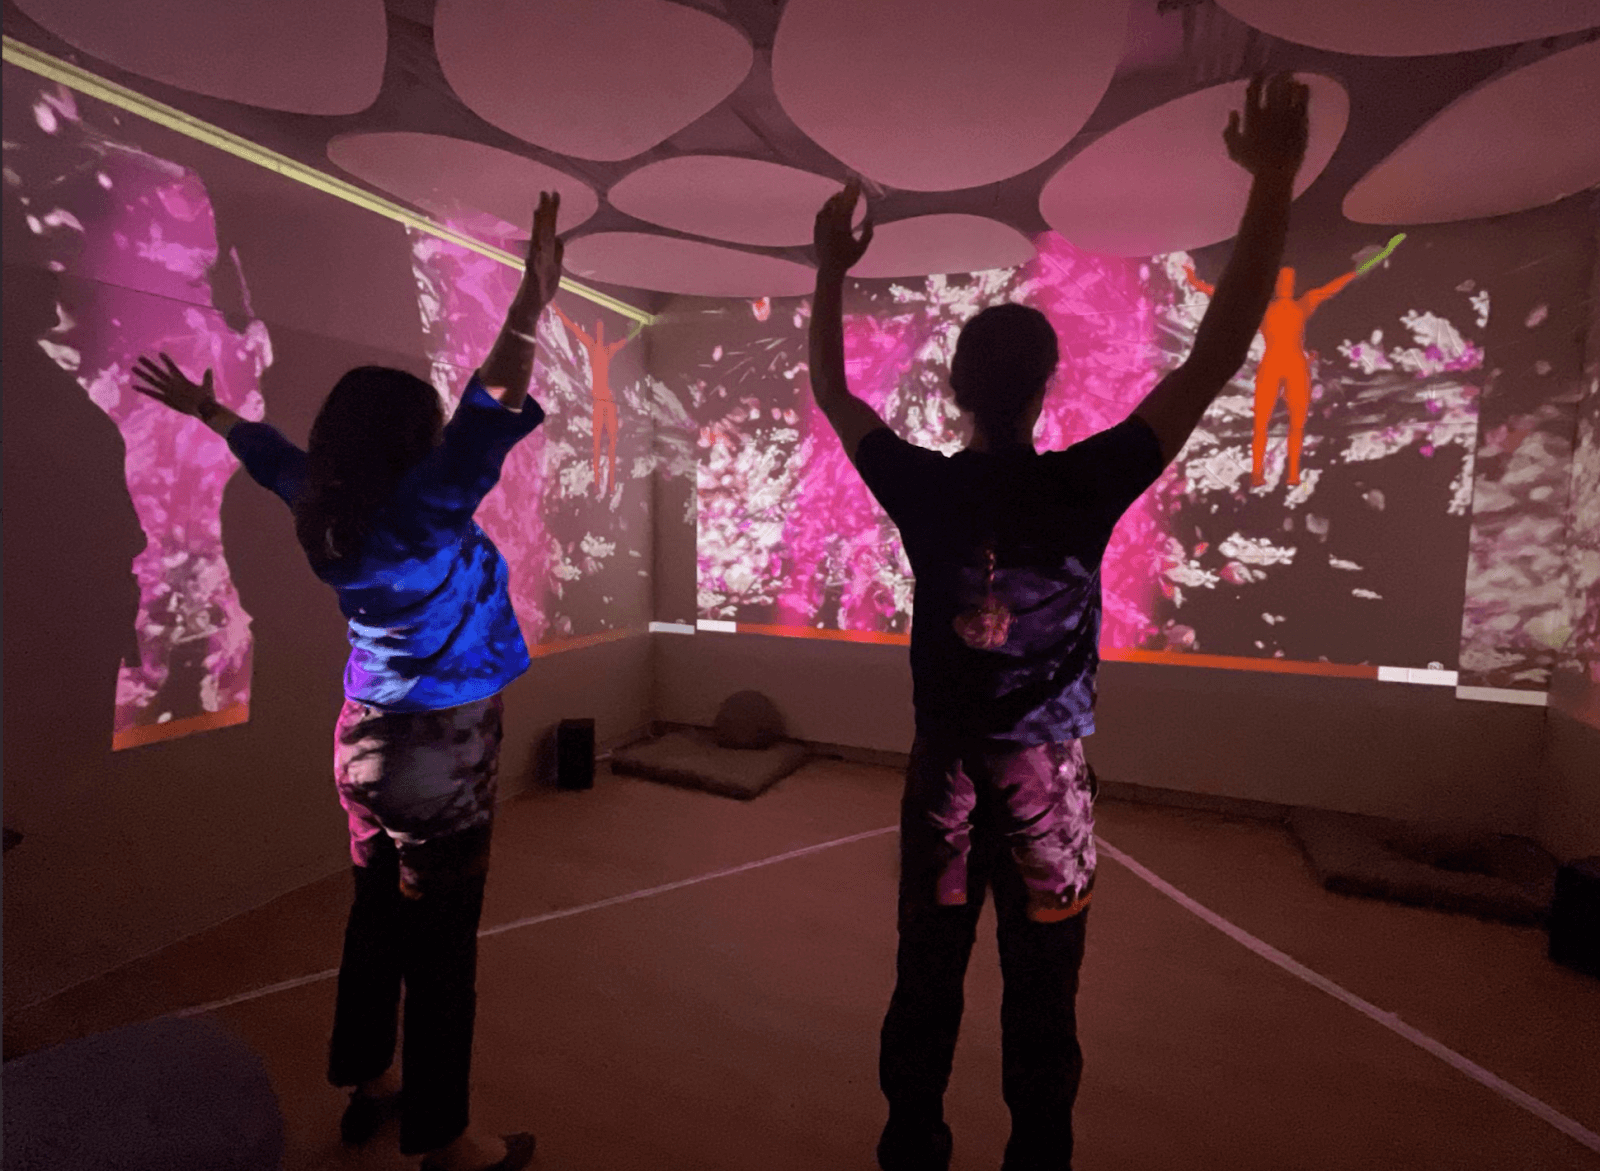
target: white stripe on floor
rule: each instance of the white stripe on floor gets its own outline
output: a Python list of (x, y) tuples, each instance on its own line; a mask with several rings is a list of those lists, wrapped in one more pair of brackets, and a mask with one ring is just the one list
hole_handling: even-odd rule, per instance
[(1098, 852), (1107, 855), (1199, 918), (1268, 961), (1340, 1001), (1426, 1051), (1516, 1105), (1524, 1109), (1593, 1151), (1600, 1152), (1600, 1136), (1558, 1111), (1401, 1020), (1396, 1014), (1385, 1012), (1310, 969), (1190, 898), (1097, 835), (1096, 841)]
[[(482, 939), (519, 929), (661, 894), (820, 852), (836, 847), (896, 832), (899, 826), (895, 825), (867, 831), (790, 851), (751, 862), (593, 902), (534, 915), (480, 930), (478, 936)], [(339, 969), (329, 969), (323, 971), (251, 990), (231, 997), (184, 1009), (168, 1015), (183, 1018), (200, 1015), (334, 978)]]
[[(1600, 1136), (1536, 1098), (1402, 1021), (1397, 1015), (1383, 1011), (1205, 907), (1096, 834), (1097, 849), (1196, 916), (1261, 957), (1338, 1000), (1434, 1056), (1593, 1151), (1600, 1152)], [(899, 826), (888, 826), (793, 850), (740, 865), (588, 903), (522, 918), (481, 930), (478, 938), (486, 938), (523, 928), (669, 892), (895, 832)], [(176, 1012), (177, 1017), (194, 1017), (336, 977), (338, 969), (329, 969)]]

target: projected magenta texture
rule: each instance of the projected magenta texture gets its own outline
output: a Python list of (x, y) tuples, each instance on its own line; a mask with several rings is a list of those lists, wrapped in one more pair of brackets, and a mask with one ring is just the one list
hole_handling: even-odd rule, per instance
[[(1417, 566), (1461, 566), (1467, 552), (1487, 293), (1432, 281), (1398, 287), (1396, 265), (1420, 254), (1414, 247), (1376, 265), (1306, 326), (1306, 402), (1294, 404), (1305, 434), (1291, 450), (1285, 406), (1266, 416), (1268, 443), (1257, 444), (1255, 384), (1266, 347), (1258, 335), (1248, 360), (1168, 473), (1126, 514), (1103, 560), (1104, 648), (1320, 663), (1454, 667), (1460, 643), (1460, 595), (1418, 582)], [(703, 346), (684, 383), (699, 418), (699, 617), (824, 636), (895, 640), (908, 631), (913, 586), (897, 534), (865, 489), (806, 389), (807, 302), (786, 301), (745, 314), (707, 314), (695, 337)], [(1035, 436), (1041, 449), (1058, 449), (1122, 420), (1159, 377), (1186, 358), (1209, 298), (1184, 273), (1192, 258), (1181, 252), (1139, 261), (1088, 254), (1053, 233), (1037, 239), (1038, 257), (1023, 268), (912, 282), (851, 282), (844, 335), (849, 384), (905, 438), (950, 453), (965, 442), (945, 381), (959, 326), (984, 306), (1009, 299), (1040, 308), (1056, 327), (1063, 356)], [(1364, 250), (1305, 265), (1300, 278), (1318, 288), (1350, 272), (1384, 242), (1377, 232)], [(1299, 483), (1287, 482), (1289, 450), (1299, 452)], [(1437, 297), (1435, 310), (1409, 307), (1413, 295)]]
[[(612, 404), (607, 420), (610, 481), (597, 485), (591, 451), (596, 417), (588, 355), (549, 309), (540, 319), (532, 395), (547, 411), (546, 423), (510, 452), (499, 484), (481, 506), (476, 518), (503, 553), (510, 567), (512, 600), (526, 640), (532, 650), (647, 622), (648, 582), (642, 551), (648, 547), (650, 475), (653, 468), (650, 390), (625, 352), (613, 358), (607, 383)], [(411, 231), (413, 272), (434, 385), (454, 403), (494, 342), (519, 282), (520, 273), (480, 254), (420, 232)], [(569, 314), (592, 323), (601, 309), (563, 293)], [(627, 336), (621, 319), (610, 313), (607, 335)]]
[[(46, 243), (52, 269), (62, 274), (56, 325), (36, 342), (118, 425), (126, 446), (126, 484), (149, 544), (131, 567), (142, 593), (138, 625), (139, 661), (122, 663), (115, 700), (114, 743), (120, 748), (241, 721), (248, 716), (252, 644), (249, 617), (242, 608), (224, 557), (220, 520), (223, 489), (238, 466), (223, 440), (200, 424), (137, 395), (128, 384), (131, 365), (141, 355), (165, 350), (193, 378), (211, 368), (218, 399), (248, 419), (264, 413), (259, 376), (273, 359), (266, 327), (250, 314), (248, 289), (236, 255), (220, 256), (210, 200), (199, 175), (128, 145), (81, 116), (72, 92), (51, 86), (32, 101), (27, 135), (6, 157), (37, 211), (27, 223)], [(214, 304), (221, 283), (231, 283), (226, 304), (244, 307), (231, 326)], [(20, 119), (7, 118), (8, 136), (23, 127)]]

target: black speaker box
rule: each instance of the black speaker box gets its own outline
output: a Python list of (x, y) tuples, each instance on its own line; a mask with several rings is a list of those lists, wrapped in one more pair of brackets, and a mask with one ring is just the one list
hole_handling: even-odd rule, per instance
[(595, 767), (595, 723), (593, 719), (566, 719), (558, 724), (556, 740), (558, 788), (566, 790), (585, 790), (593, 788)]
[(1549, 956), (1553, 961), (1600, 979), (1600, 855), (1564, 865), (1558, 868), (1549, 922)]

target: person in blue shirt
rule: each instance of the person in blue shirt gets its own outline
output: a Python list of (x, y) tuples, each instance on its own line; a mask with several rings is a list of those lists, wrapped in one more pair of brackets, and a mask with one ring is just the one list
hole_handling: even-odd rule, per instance
[(844, 276), (872, 240), (870, 214), (858, 239), (850, 226), (860, 187), (853, 182), (824, 206), (815, 225), (818, 272), (811, 328), (810, 375), (813, 392), (862, 478), (899, 529), (916, 582), (910, 652), (916, 732), (902, 803), (897, 982), (881, 1032), (880, 1085), (890, 1109), (876, 1154), (883, 1171), (946, 1171), (953, 1141), (941, 1111), (962, 1016), (964, 976), (987, 888), (994, 887), (1004, 985), (1002, 1086), (1013, 1124), (1002, 1171), (1069, 1171), (1073, 1146), (1071, 1115), (1083, 1069), (1074, 1008), (1096, 866), (1091, 778), (1081, 740), (1092, 733), (1101, 607), (1099, 565), (1117, 520), (1177, 455), (1207, 408), (1242, 365), (1272, 293), (1285, 241), (1293, 182), (1307, 142), (1307, 89), (1286, 75), (1249, 85), (1242, 123), (1236, 112), (1223, 136), (1231, 157), (1255, 176), (1234, 250), (1186, 362), (1164, 377), (1123, 422), (1061, 452), (1036, 452), (1032, 437), (1059, 354), (1053, 326), (1039, 311), (1016, 303), (988, 307), (962, 327), (949, 378), (957, 406), (973, 418), (973, 438), (950, 458), (903, 441), (846, 384), (841, 313)]
[[(500, 334), (447, 424), (439, 393), (415, 375), (383, 367), (357, 367), (339, 380), (316, 417), (304, 452), (268, 424), (244, 421), (215, 401), (210, 370), (195, 384), (164, 354), (137, 362), (135, 389), (205, 423), (224, 438), (250, 475), (289, 504), (300, 543), (316, 575), (336, 591), (352, 645), (344, 679), (346, 699), (336, 727), (335, 783), (349, 822), (355, 889), (339, 976), (329, 1067), (330, 1082), (354, 1089), (340, 1129), (347, 1143), (363, 1144), (398, 1110), (403, 1154), (425, 1154), (424, 1171), (516, 1171), (531, 1162), (535, 1140), (526, 1133), (506, 1137), (503, 1149), (469, 1128), (469, 1075), (474, 1026), (477, 941), (493, 825), (504, 688), (531, 664), (508, 594), (508, 564), (473, 518), (512, 448), (544, 420), (544, 411), (529, 396), (537, 322), (559, 288), (563, 245), (554, 235), (560, 197), (544, 193), (537, 207), (524, 275)], [(405, 988), (405, 1039), (400, 1084), (392, 1075), (402, 982)]]

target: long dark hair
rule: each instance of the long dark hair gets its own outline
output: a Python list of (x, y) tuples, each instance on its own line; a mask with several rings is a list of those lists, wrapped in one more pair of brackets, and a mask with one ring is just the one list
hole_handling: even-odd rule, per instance
[(1036, 309), (1016, 303), (1004, 303), (986, 308), (966, 323), (959, 334), (952, 362), (951, 381), (957, 406), (973, 414), (979, 427), (997, 437), (1004, 437), (1017, 425), (1029, 403), (1042, 391), (1059, 363), (1059, 343), (1050, 319)]
[(333, 388), (313, 424), (308, 441), (308, 484), (295, 512), (297, 538), (314, 566), (356, 555), (367, 538), (373, 517), (393, 492), (402, 477), (436, 445), (445, 418), (440, 397), (430, 384), (403, 370), (366, 365), (347, 372)]

